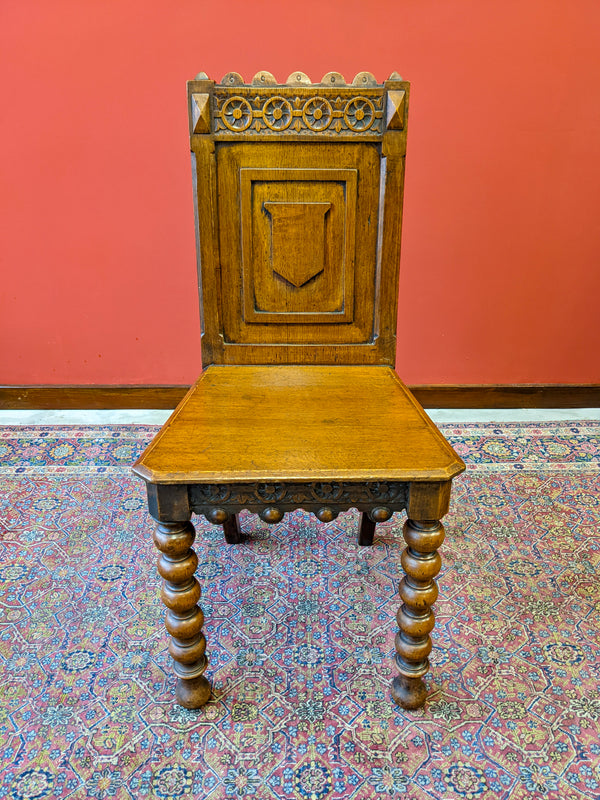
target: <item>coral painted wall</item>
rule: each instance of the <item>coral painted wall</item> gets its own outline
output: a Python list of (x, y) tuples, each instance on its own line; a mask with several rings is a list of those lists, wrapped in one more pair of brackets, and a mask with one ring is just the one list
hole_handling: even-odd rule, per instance
[(409, 383), (599, 383), (600, 215), (600, 4), (595, 0), (360, 0), (246, 0), (150, 2), (146, 0), (6, 0), (1, 11), (2, 127), (0, 382), (7, 384), (164, 384), (192, 382), (200, 366), (191, 185), (184, 81), (202, 69), (217, 79), (234, 68), (248, 80), (258, 69), (269, 69), (283, 82), (292, 70), (302, 69), (315, 81), (334, 68), (350, 79), (364, 68), (383, 81), (395, 68), (412, 83), (401, 280), (398, 371)]

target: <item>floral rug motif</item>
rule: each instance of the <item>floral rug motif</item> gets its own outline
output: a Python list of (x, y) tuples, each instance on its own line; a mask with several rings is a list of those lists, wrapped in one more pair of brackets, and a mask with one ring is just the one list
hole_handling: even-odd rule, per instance
[(200, 712), (176, 706), (144, 487), (131, 473), (130, 465), (158, 429), (152, 426), (5, 427), (0, 434), (0, 795), (15, 800), (114, 798), (297, 800), (451, 800), (592, 799), (600, 797), (600, 422), (443, 425), (441, 429), (467, 463), (467, 472), (455, 480), (452, 508), (446, 519), (427, 704), (418, 712), (403, 712), (390, 701), (403, 522), (401, 514), (378, 526), (373, 548), (356, 546), (357, 514), (349, 511), (327, 526), (300, 510), (273, 527), (246, 513), (241, 525), (251, 539), (242, 545), (226, 545), (219, 527), (194, 519), (213, 697)]

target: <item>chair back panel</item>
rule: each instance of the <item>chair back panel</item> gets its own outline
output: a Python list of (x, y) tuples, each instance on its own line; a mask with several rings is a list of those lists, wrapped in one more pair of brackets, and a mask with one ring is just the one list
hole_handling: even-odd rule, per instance
[(202, 364), (335, 363), (394, 364), (400, 235), (409, 84), (395, 76), (380, 87), (368, 73), (361, 73), (350, 87), (335, 72), (325, 77), (321, 86), (308, 83), (302, 73), (296, 73), (285, 86), (277, 85), (268, 73), (261, 73), (247, 86), (233, 72), (219, 85), (202, 77), (188, 83), (192, 157), (194, 173), (202, 315)]

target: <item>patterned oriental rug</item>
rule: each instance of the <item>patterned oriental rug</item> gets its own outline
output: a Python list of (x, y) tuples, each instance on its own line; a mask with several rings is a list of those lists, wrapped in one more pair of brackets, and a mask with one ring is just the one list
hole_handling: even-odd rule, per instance
[(8, 427), (1, 434), (0, 649), (0, 797), (21, 800), (47, 798), (248, 798), (252, 800), (519, 799), (575, 800), (600, 797), (600, 422), (446, 426), (441, 427), (469, 466), (456, 482), (452, 511), (447, 517), (428, 702), (418, 712), (402, 712), (390, 700), (403, 521), (399, 515), (379, 526), (373, 548), (356, 546), (357, 514), (350, 511), (326, 526), (302, 511), (271, 527), (247, 513), (241, 523), (252, 539), (241, 546), (226, 546), (220, 529), (197, 519), (197, 546), (214, 698), (198, 713), (176, 706), (143, 484), (132, 476), (129, 466), (157, 430), (151, 426)]

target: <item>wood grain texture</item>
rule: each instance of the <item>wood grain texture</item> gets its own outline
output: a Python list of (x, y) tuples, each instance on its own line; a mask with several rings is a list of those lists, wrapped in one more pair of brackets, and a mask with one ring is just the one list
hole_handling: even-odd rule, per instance
[(272, 366), (216, 366), (208, 368), (134, 467), (136, 473), (148, 481), (158, 483), (230, 482), (243, 480), (292, 481), (340, 479), (351, 480), (445, 481), (462, 471), (465, 467), (390, 367)]

